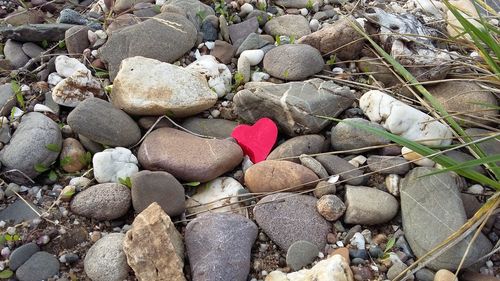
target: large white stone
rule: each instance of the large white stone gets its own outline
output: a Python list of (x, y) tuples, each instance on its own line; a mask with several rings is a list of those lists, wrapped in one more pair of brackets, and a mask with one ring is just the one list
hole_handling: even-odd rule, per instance
[(218, 97), (222, 97), (226, 94), (231, 90), (231, 73), (228, 67), (224, 64), (219, 63), (214, 56), (209, 55), (205, 55), (198, 58), (198, 59), (186, 67), (186, 68), (194, 71), (206, 77), (208, 81), (209, 87), (213, 89), (217, 93)]
[(264, 57), (264, 51), (260, 50), (247, 50), (243, 51), (240, 55), (240, 57), (244, 57), (247, 58), (250, 63), (251, 66), (254, 66), (260, 63)]
[(360, 99), (360, 107), (364, 113), (371, 121), (379, 123), (386, 129), (395, 134), (413, 141), (417, 141), (426, 145), (450, 145), (452, 134), (451, 130), (448, 126), (436, 121), (430, 116), (394, 98), (389, 95), (377, 90), (371, 90), (364, 94)]
[(56, 58), (55, 63), (55, 67), (57, 72), (61, 77), (66, 78), (71, 76), (77, 72), (78, 71), (82, 71), (89, 74), (90, 76), (90, 72), (85, 65), (78, 60), (77, 59), (68, 57), (64, 55), (61, 55)]
[(125, 180), (128, 177), (138, 172), (138, 160), (129, 149), (121, 147), (115, 147), (117, 148), (107, 149), (94, 155), (93, 160), (94, 175), (98, 183), (114, 182), (118, 183), (120, 178)]
[(111, 95), (112, 103), (117, 107), (122, 109), (130, 114), (137, 115), (151, 115), (155, 116), (167, 114), (177, 117), (184, 117), (194, 115), (203, 111), (213, 106), (217, 100), (217, 94), (211, 90), (205, 78), (201, 75), (195, 72), (171, 64), (148, 58), (138, 56), (125, 59), (121, 62), (120, 69), (115, 79)]
[(352, 281), (354, 280), (352, 272), (347, 261), (340, 255), (333, 255), (319, 262), (313, 267), (310, 269), (305, 269), (295, 272), (287, 274), (280, 271), (273, 271), (266, 277), (265, 281)]
[(191, 214), (194, 213), (198, 213), (210, 210), (210, 212), (233, 212), (245, 215), (246, 213), (241, 204), (236, 203), (239, 199), (239, 195), (245, 191), (244, 187), (235, 179), (228, 177), (219, 177), (201, 186), (197, 187), (197, 192), (186, 201), (187, 213)]

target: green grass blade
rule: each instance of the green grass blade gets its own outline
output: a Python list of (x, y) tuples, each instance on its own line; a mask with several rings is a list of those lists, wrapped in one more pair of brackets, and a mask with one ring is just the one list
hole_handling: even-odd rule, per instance
[[(383, 137), (408, 148), (417, 153), (423, 156), (427, 156), (437, 163), (445, 167), (450, 167), (458, 165), (460, 164), (453, 159), (444, 155), (435, 155), (439, 152), (421, 144), (393, 134), (381, 129), (369, 126), (365, 124), (343, 120), (338, 119), (326, 116), (317, 116), (317, 117), (338, 122), (343, 122), (351, 126), (363, 129), (379, 136)], [(491, 179), (469, 168), (462, 168), (455, 171), (457, 174), (482, 184), (490, 186), (500, 191), (500, 182)]]
[[(367, 33), (362, 30), (354, 23), (350, 22), (350, 25), (368, 41), (383, 58), (393, 66), (397, 73), (399, 73), (404, 79), (415, 87), (429, 102), (434, 108), (452, 128), (457, 134), (461, 136), (466, 143), (469, 143), (473, 141), (462, 128), (445, 109), (433, 95), (421, 84), (418, 81), (412, 74), (390, 55), (370, 37)], [(485, 153), (475, 144), (471, 144), (470, 147), (480, 158), (486, 157)], [(490, 163), (486, 165), (495, 175), (496, 179), (500, 179), (500, 173), (497, 172), (498, 168), (495, 163)]]
[(499, 161), (500, 161), (500, 154), (496, 155), (488, 156), (484, 158), (476, 159), (460, 163), (461, 164), (451, 166), (438, 171), (436, 171), (426, 175), (432, 175), (442, 173), (449, 171), (455, 171), (460, 169), (477, 167), (478, 166), (488, 163), (493, 163)]

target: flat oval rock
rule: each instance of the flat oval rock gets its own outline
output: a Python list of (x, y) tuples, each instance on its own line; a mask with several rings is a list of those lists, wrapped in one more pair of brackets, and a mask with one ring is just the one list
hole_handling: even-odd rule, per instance
[(269, 192), (278, 191), (286, 189), (286, 191), (303, 189), (309, 187), (313, 187), (319, 179), (313, 171), (301, 165), (289, 161), (267, 160), (251, 166), (245, 173), (245, 184), (251, 192)]
[(292, 244), (298, 241), (303, 240), (313, 243), (319, 249), (323, 249), (327, 241), (327, 234), (330, 232), (331, 224), (322, 217), (316, 210), (316, 205), (317, 199), (308, 195), (302, 195), (291, 193), (276, 193), (265, 197), (257, 203), (254, 209), (254, 214), (256, 222), (269, 237), (274, 242), (286, 252)]
[(138, 142), (141, 137), (141, 133), (138, 126), (131, 117), (121, 110), (116, 108), (110, 103), (97, 98), (89, 98), (77, 104), (79, 105), (68, 115), (67, 121), (75, 133), (83, 135), (92, 141), (110, 146), (118, 146), (125, 147), (130, 146)]
[(168, 128), (160, 128), (155, 130), (145, 138), (138, 151), (138, 158), (140, 163), (145, 169), (152, 170), (162, 170), (170, 173), (178, 179), (189, 182), (197, 181), (202, 182), (207, 182), (235, 168), (243, 160), (243, 153), (239, 145), (230, 140), (204, 139), (179, 130)]
[(103, 184), (99, 184), (92, 186), (81, 192), (75, 195), (70, 205), (72, 212), (79, 215), (92, 218), (98, 220), (111, 220), (116, 219), (124, 215), (130, 207), (131, 203), (131, 193), (129, 188), (123, 185), (115, 183), (105, 183)]

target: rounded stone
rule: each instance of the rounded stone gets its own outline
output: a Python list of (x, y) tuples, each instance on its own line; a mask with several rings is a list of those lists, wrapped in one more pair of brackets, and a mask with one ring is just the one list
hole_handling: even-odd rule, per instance
[(352, 186), (346, 185), (345, 204), (347, 208), (345, 212), (344, 223), (355, 224), (372, 225), (384, 223), (390, 221), (397, 213), (399, 209), (399, 203), (393, 196), (388, 193), (375, 188), (360, 186)]
[(444, 269), (442, 269), (437, 271), (434, 277), (434, 281), (458, 281), (457, 277), (451, 271)]
[(301, 165), (287, 161), (267, 160), (257, 163), (246, 170), (244, 178), (246, 185), (251, 192), (270, 192), (284, 190), (289, 191), (298, 190), (313, 186), (318, 180), (317, 175), (309, 169)]
[(318, 201), (316, 206), (318, 211), (323, 217), (329, 221), (334, 221), (338, 219), (343, 215), (346, 210), (346, 206), (341, 199), (334, 195), (323, 195)]
[(286, 264), (294, 270), (297, 271), (308, 265), (312, 263), (318, 255), (319, 251), (316, 245), (308, 241), (297, 241), (290, 246), (287, 252), (286, 257)]
[[(58, 125), (50, 118), (38, 112), (32, 112), (26, 114), (21, 118), (21, 122), (11, 139), (9, 144), (4, 147), (0, 152), (0, 160), (4, 170), (17, 169), (29, 177), (33, 178), (40, 174), (40, 170), (35, 167), (48, 167), (57, 159), (59, 152), (53, 151), (47, 148), (52, 146), (61, 148), (62, 136)], [(10, 173), (5, 176), (17, 183), (23, 183), (27, 181), (25, 177), (16, 173)]]
[(16, 270), (23, 264), (33, 255), (37, 252), (41, 250), (40, 249), (35, 243), (31, 242), (23, 245), (17, 248), (13, 251), (12, 252), (9, 257), (9, 268), (14, 271)]
[(89, 27), (85, 26), (74, 26), (65, 31), (65, 42), (67, 50), (69, 54), (82, 54), (85, 49), (89, 47), (88, 35)]
[(37, 252), (30, 257), (24, 264), (17, 269), (16, 274), (17, 279), (21, 281), (32, 281), (45, 280), (59, 274), (59, 270), (60, 266), (58, 259), (54, 256), (46, 252)]
[(151, 170), (162, 170), (170, 173), (178, 179), (189, 182), (195, 181), (206, 182), (211, 180), (235, 168), (243, 160), (243, 153), (239, 145), (232, 141), (228, 140), (206, 139), (195, 136), (185, 132), (170, 128), (160, 128), (150, 133), (144, 140), (139, 149), (138, 154), (139, 163), (146, 169)]
[(184, 117), (194, 115), (203, 111), (213, 106), (217, 100), (217, 94), (210, 89), (205, 77), (200, 74), (172, 64), (162, 62), (158, 60), (138, 56), (124, 59), (121, 64), (113, 84), (113, 89), (111, 93), (111, 102), (118, 108), (122, 109), (129, 114), (138, 115), (152, 115), (156, 116), (166, 114), (176, 117)]
[(70, 205), (72, 213), (98, 220), (111, 220), (116, 219), (124, 215), (130, 207), (131, 203), (131, 193), (129, 188), (123, 185), (114, 183), (105, 183), (92, 186), (81, 192), (75, 195)]
[(363, 170), (357, 168), (346, 160), (335, 155), (320, 155), (315, 158), (320, 162), (330, 175), (339, 175), (341, 180), (348, 184), (355, 185), (359, 185), (363, 183), (367, 178), (363, 175)]
[(84, 270), (88, 277), (93, 281), (122, 281), (127, 279), (129, 269), (124, 251), (122, 246), (125, 235), (121, 233), (113, 233), (107, 235), (100, 239), (88, 250), (84, 260)]
[(326, 181), (322, 181), (318, 182), (313, 192), (313, 193), (316, 198), (320, 198), (325, 195), (332, 194), (334, 195), (336, 192), (336, 185), (333, 183), (329, 183)]
[(185, 209), (185, 198), (184, 187), (169, 173), (161, 171), (152, 172), (152, 171), (143, 170), (131, 176), (130, 178), (132, 186), (131, 191), (132, 203), (135, 211), (139, 213), (148, 207), (152, 202), (157, 202), (166, 213), (170, 216), (177, 216), (183, 213)]
[(330, 232), (331, 224), (327, 221), (317, 212), (316, 207), (317, 199), (311, 196), (284, 192), (269, 195), (260, 200), (254, 208), (254, 216), (257, 223), (271, 240), (279, 246), (282, 250), (286, 251), (294, 242), (302, 240), (309, 241), (321, 249), (325, 248), (328, 233)]
[(82, 135), (95, 142), (110, 146), (120, 146), (125, 147), (130, 146), (138, 142), (141, 137), (140, 129), (133, 119), (121, 110), (116, 108), (110, 103), (97, 98), (88, 98), (78, 104), (74, 110), (68, 115), (67, 122), (76, 133)]
[(344, 121), (339, 123), (331, 129), (331, 143), (333, 148), (338, 151), (360, 149), (351, 153), (361, 153), (371, 149), (369, 147), (389, 144), (390, 140), (387, 139), (372, 133), (362, 128), (356, 127), (348, 123), (350, 122), (359, 123), (362, 125), (368, 126), (385, 131), (385, 129), (379, 124), (360, 118), (346, 118)]
[(295, 37), (295, 40), (312, 33), (311, 32), (308, 21), (304, 16), (298, 15), (284, 15), (273, 18), (265, 24), (264, 29), (267, 34), (274, 36), (279, 36), (284, 35), (290, 37)]
[(323, 152), (323, 148), (325, 143), (324, 137), (320, 135), (303, 135), (301, 136), (293, 137), (284, 142), (277, 147), (268, 155), (267, 160), (277, 160), (283, 158), (290, 158), (288, 159), (282, 159), (298, 163), (300, 162), (298, 156), (304, 154), (314, 154), (318, 153)]
[(302, 80), (319, 72), (323, 69), (324, 61), (319, 51), (311, 46), (303, 44), (288, 44), (279, 46), (267, 52), (264, 58), (263, 66), (267, 73), (274, 77), (285, 80)]
[(81, 143), (77, 140), (73, 138), (66, 138), (63, 142), (61, 151), (60, 156), (60, 162), (62, 167), (66, 172), (71, 173), (79, 171), (88, 165), (87, 160), (86, 162), (85, 156), (86, 152)]
[(392, 156), (384, 156), (372, 155), (367, 158), (367, 163), (370, 170), (382, 174), (396, 174), (403, 175), (407, 173), (410, 168), (410, 164), (407, 160), (402, 157)]

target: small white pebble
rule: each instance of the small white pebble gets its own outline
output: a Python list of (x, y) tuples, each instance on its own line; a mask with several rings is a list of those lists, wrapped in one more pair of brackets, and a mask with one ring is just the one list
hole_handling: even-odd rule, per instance
[(4, 228), (6, 224), (6, 222), (2, 220), (0, 222), (0, 228)]
[(319, 30), (320, 26), (320, 22), (316, 19), (312, 19), (309, 24), (310, 29), (314, 32), (315, 31)]
[(99, 30), (95, 31), (95, 34), (101, 39), (106, 39), (108, 36), (106, 32), (102, 30)]
[(38, 242), (43, 245), (46, 245), (50, 240), (49, 236), (48, 235), (44, 235), (38, 239)]
[(356, 167), (360, 167), (359, 166), (364, 164), (367, 160), (367, 158), (366, 157), (362, 155), (359, 155), (348, 161), (349, 163)]
[(66, 263), (66, 255), (62, 255), (59, 259), (60, 262), (62, 263)]
[(221, 102), (221, 104), (223, 107), (227, 107), (229, 104), (229, 102), (228, 101), (225, 101)]
[(478, 184), (473, 184), (475, 185), (470, 186), (467, 190), (468, 193), (477, 194), (483, 194), (484, 190), (483, 186), (482, 186)]
[(97, 50), (93, 50), (92, 49), (91, 54), (93, 57), (97, 57), (98, 55), (98, 51)]
[(53, 113), (54, 115), (54, 111), (47, 106), (39, 103), (35, 105), (33, 110), (36, 112), (43, 112), (41, 113), (46, 112)]
[(474, 51), (470, 53), (470, 57), (475, 58), (480, 58), (480, 56), (478, 52)]
[(268, 274), (268, 272), (266, 271), (262, 271), (261, 274), (263, 276), (267, 276)]
[(206, 45), (204, 43), (200, 43), (197, 47), (197, 49), (200, 49)]
[(302, 16), (307, 16), (309, 12), (307, 9), (308, 8), (304, 8), (300, 9), (300, 12)]
[(30, 87), (27, 85), (23, 84), (22, 86), (21, 84), (21, 89), (19, 89), (23, 92), (26, 92), (30, 90)]
[(210, 111), (211, 116), (215, 118), (219, 117), (221, 112), (219, 110), (215, 109)]
[(488, 268), (492, 268), (494, 264), (493, 263), (491, 260), (487, 260), (489, 261), (486, 261), (486, 265)]
[(320, 259), (324, 258), (324, 254), (321, 252), (318, 253), (318, 258), (320, 258)]
[(215, 44), (215, 42), (207, 41), (206, 43), (205, 41), (205, 46), (210, 50), (212, 50), (214, 48)]
[(9, 235), (15, 235), (16, 233), (16, 228), (11, 226), (12, 227), (8, 227), (6, 231)]
[(75, 225), (79, 225), (80, 223), (76, 218), (73, 223)]
[(336, 67), (332, 69), (332, 73), (335, 74), (341, 74), (345, 71), (343, 69), (339, 67)]
[(4, 247), (0, 252), (1, 256), (5, 257), (3, 258), (8, 258), (10, 254), (10, 249), (8, 247)]
[(336, 244), (338, 247), (344, 247), (344, 245), (342, 241), (337, 241)]
[(339, 175), (332, 175), (332, 177), (331, 175), (327, 181), (329, 183), (336, 183), (339, 179)]
[(493, 19), (490, 19), (490, 24), (494, 26), (498, 26), (499, 24), (499, 20), (495, 18), (491, 18)]
[(253, 11), (253, 9), (254, 9), (252, 5), (248, 3), (243, 4), (240, 8), (239, 16), (244, 17)]

